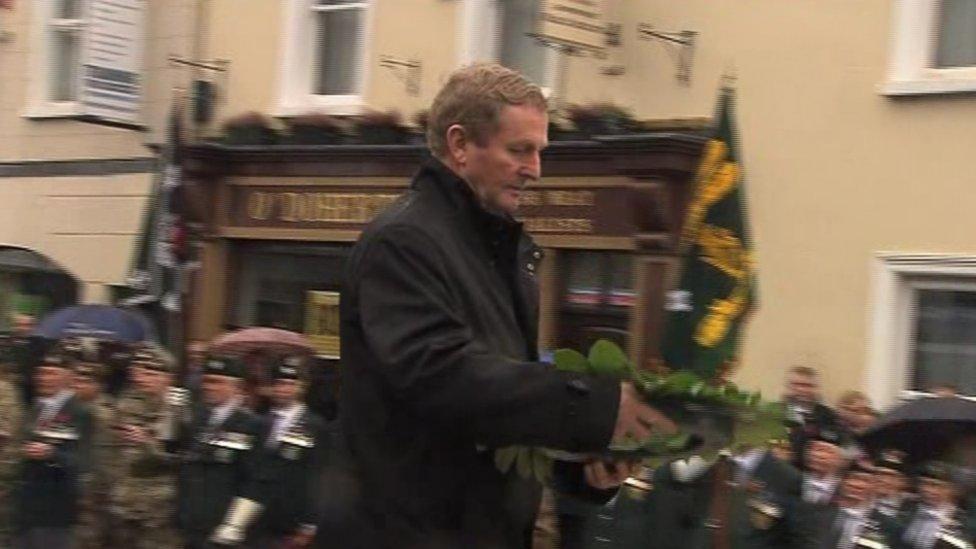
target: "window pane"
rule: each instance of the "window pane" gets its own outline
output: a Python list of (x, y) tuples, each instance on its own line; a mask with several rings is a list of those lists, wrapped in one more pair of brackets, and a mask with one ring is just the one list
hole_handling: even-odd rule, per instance
[(80, 60), (79, 48), (80, 44), (79, 38), (74, 32), (54, 30), (53, 34), (54, 44), (52, 71), (52, 100), (59, 101), (77, 101), (77, 83)]
[(951, 385), (957, 387), (962, 394), (976, 394), (976, 292), (937, 290), (920, 290), (918, 294), (918, 311), (916, 327), (917, 336), (914, 363), (914, 390), (927, 391), (938, 385)]
[(80, 8), (81, 0), (60, 0), (56, 13), (58, 18), (67, 19), (76, 19), (81, 17)]
[(344, 9), (319, 12), (318, 45), (316, 65), (315, 93), (325, 95), (344, 95), (357, 93), (359, 74), (362, 58), (363, 9), (358, 8)]
[(536, 23), (539, 7), (539, 0), (502, 0), (501, 5), (502, 10), (499, 61), (504, 65), (520, 71), (531, 80), (540, 85), (544, 85), (545, 71), (546, 49), (526, 33), (533, 33), (537, 32)]
[(566, 290), (566, 301), (578, 304), (599, 304), (603, 299), (603, 267), (602, 263), (606, 258), (603, 254), (591, 252), (573, 252), (568, 254), (568, 268)]
[(955, 67), (976, 66), (976, 0), (942, 0), (940, 12), (940, 31), (937, 45), (936, 62), (936, 67)]
[(317, 0), (317, 4), (321, 6), (328, 6), (350, 4), (356, 4), (365, 3), (366, 0)]
[(619, 306), (633, 306), (636, 301), (636, 294), (633, 288), (633, 274), (632, 270), (633, 258), (632, 254), (620, 253), (610, 255), (610, 289), (609, 304)]

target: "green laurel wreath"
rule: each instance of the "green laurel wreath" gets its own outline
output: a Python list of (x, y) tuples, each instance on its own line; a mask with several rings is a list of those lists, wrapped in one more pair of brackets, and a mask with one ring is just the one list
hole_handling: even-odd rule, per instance
[[(761, 444), (782, 432), (782, 413), (777, 407), (763, 404), (760, 393), (740, 390), (733, 382), (707, 380), (690, 371), (684, 370), (663, 374), (637, 369), (620, 347), (611, 341), (601, 339), (594, 343), (586, 356), (574, 349), (559, 349), (554, 354), (554, 366), (560, 370), (611, 378), (631, 382), (645, 400), (651, 403), (666, 401), (698, 404), (714, 409), (724, 409), (735, 415), (735, 443)], [(494, 450), (495, 465), (500, 472), (506, 473), (514, 468), (519, 476), (545, 483), (551, 479), (554, 457), (565, 453), (537, 447), (510, 446)], [(678, 455), (688, 449), (690, 434), (681, 432), (673, 435), (655, 435), (646, 440), (629, 440), (609, 447), (610, 453), (620, 456), (630, 454), (653, 458)]]

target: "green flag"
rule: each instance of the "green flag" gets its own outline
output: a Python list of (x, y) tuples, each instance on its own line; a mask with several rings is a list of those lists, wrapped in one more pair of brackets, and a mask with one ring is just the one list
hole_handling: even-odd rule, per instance
[(662, 340), (662, 359), (670, 370), (690, 370), (707, 379), (725, 375), (737, 363), (739, 341), (745, 319), (755, 300), (754, 267), (744, 195), (742, 171), (734, 121), (734, 91), (725, 87), (719, 98), (713, 135), (706, 145), (694, 182), (693, 194), (688, 207), (680, 245), (683, 265), (679, 285), (667, 295), (664, 336)]

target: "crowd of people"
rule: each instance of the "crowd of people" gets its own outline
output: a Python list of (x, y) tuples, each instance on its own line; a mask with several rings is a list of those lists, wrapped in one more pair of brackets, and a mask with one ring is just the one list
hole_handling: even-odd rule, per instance
[[(190, 349), (191, 365), (179, 380), (172, 355), (154, 343), (119, 346), (87, 338), (68, 338), (48, 343), (39, 361), (21, 360), (32, 342), (26, 325), (7, 344), (0, 388), (0, 547), (93, 549), (113, 547), (158, 549), (232, 546), (298, 548), (310, 546), (319, 523), (319, 481), (331, 447), (330, 423), (304, 403), (305, 356), (282, 356), (269, 360), (267, 379), (259, 388), (248, 382), (254, 372), (240, 357), (201, 353), (199, 343)], [(124, 379), (115, 392), (107, 388), (119, 365)]]
[[(789, 371), (782, 401), (787, 415), (788, 438), (771, 440), (765, 448), (741, 448), (707, 464), (693, 458), (668, 462), (631, 479), (610, 507), (592, 510), (586, 517), (585, 534), (562, 539), (561, 548), (693, 548), (946, 549), (971, 547), (976, 527), (976, 491), (964, 466), (933, 460), (914, 460), (904, 452), (895, 448), (867, 449), (860, 442), (860, 436), (872, 426), (879, 415), (862, 392), (846, 392), (832, 409), (821, 400), (817, 371), (797, 366)], [(932, 389), (940, 396), (953, 396), (950, 386)]]

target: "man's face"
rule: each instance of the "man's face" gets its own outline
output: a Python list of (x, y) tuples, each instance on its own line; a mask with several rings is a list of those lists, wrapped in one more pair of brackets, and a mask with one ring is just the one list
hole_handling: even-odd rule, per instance
[(840, 405), (837, 410), (841, 420), (848, 428), (855, 432), (860, 432), (873, 422), (873, 417), (867, 400), (859, 398), (857, 398)]
[(919, 480), (919, 485), (918, 492), (923, 503), (933, 507), (941, 507), (953, 503), (954, 499), (954, 494), (952, 485), (947, 482), (931, 478), (924, 477)]
[(189, 362), (194, 365), (197, 365), (202, 363), (205, 357), (207, 350), (207, 345), (201, 341), (194, 341), (189, 344), (187, 348), (187, 357)]
[(136, 385), (140, 393), (149, 396), (159, 395), (165, 388), (169, 386), (171, 379), (171, 374), (164, 372), (147, 368), (138, 368), (140, 372), (137, 377)]
[(802, 374), (791, 373), (787, 380), (787, 397), (788, 399), (804, 403), (813, 403), (819, 401), (819, 385), (817, 381), (814, 377)]
[(837, 446), (825, 441), (817, 440), (811, 442), (807, 448), (806, 465), (814, 473), (825, 476), (837, 473), (843, 464), (843, 460), (841, 449)]
[(202, 389), (204, 400), (208, 406), (218, 406), (225, 403), (236, 395), (238, 390), (238, 379), (229, 376), (206, 374), (202, 380)]
[(24, 314), (19, 314), (14, 317), (13, 327), (17, 336), (28, 336), (34, 329), (35, 322), (33, 316)]
[(469, 183), (485, 207), (493, 211), (514, 214), (517, 210), (522, 192), (529, 183), (538, 180), (541, 175), (540, 153), (548, 144), (547, 132), (548, 116), (545, 111), (531, 105), (507, 105), (500, 111), (497, 131), (488, 137), (484, 146), (474, 143), (469, 133), (462, 146), (463, 151), (456, 151), (464, 158), (459, 163), (459, 175)]
[(284, 379), (277, 379), (271, 386), (272, 392), (271, 396), (276, 406), (282, 407), (289, 406), (297, 400), (299, 389), (299, 384), (296, 380)]
[(85, 375), (81, 375), (73, 374), (73, 390), (80, 400), (87, 402), (91, 402), (97, 398), (100, 388), (98, 382), (89, 376)]
[(40, 395), (45, 397), (52, 396), (66, 387), (68, 383), (69, 375), (68, 371), (64, 368), (42, 365), (35, 370), (35, 380), (37, 391)]
[(841, 496), (845, 505), (855, 507), (865, 506), (873, 497), (873, 489), (872, 482), (874, 478), (870, 473), (862, 472), (855, 472), (847, 475), (844, 479), (841, 488)]
[(885, 497), (891, 497), (896, 496), (904, 492), (907, 487), (907, 480), (903, 474), (898, 471), (893, 469), (884, 468), (878, 470), (876, 477), (876, 482), (878, 495)]

